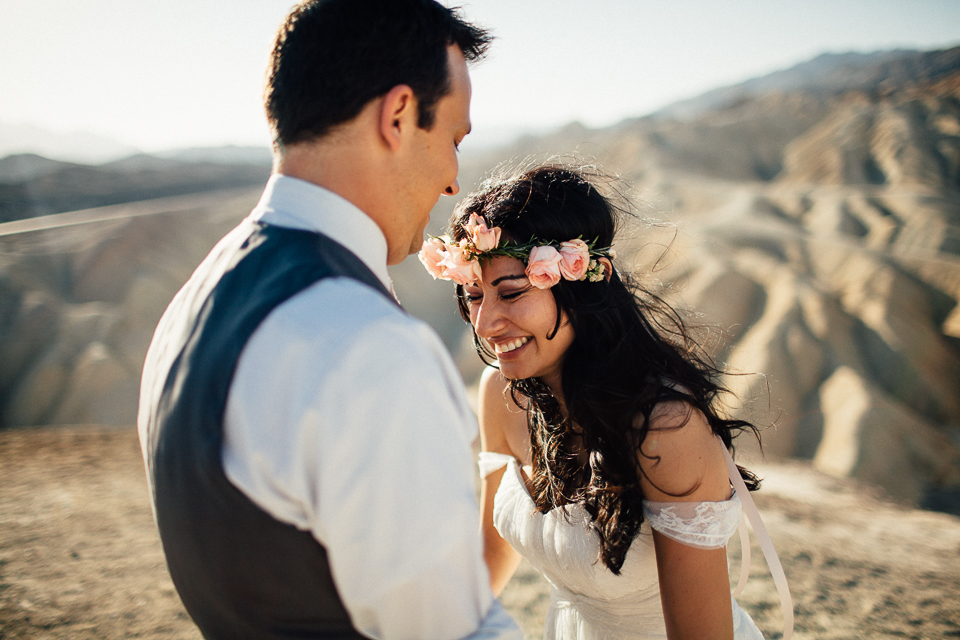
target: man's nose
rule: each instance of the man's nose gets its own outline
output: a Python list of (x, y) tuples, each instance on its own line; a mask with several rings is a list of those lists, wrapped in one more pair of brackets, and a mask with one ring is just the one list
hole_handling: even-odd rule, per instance
[(453, 196), (458, 194), (460, 189), (458, 181), (459, 180), (455, 179), (450, 185), (446, 187), (444, 191), (444, 195)]

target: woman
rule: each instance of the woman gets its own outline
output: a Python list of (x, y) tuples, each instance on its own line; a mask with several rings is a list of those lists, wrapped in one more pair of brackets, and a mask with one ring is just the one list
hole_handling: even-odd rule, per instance
[(740, 497), (731, 490), (731, 478), (755, 490), (760, 484), (751, 472), (736, 467), (736, 479), (729, 476), (725, 453), (736, 433), (754, 428), (746, 422), (722, 418), (717, 407), (717, 371), (700, 358), (673, 309), (633, 285), (614, 268), (612, 245), (620, 211), (602, 196), (583, 169), (544, 165), (488, 182), (460, 203), (451, 220), (452, 240), (432, 238), (419, 254), (431, 275), (455, 281), (461, 311), (473, 328), (475, 345), (488, 364), (495, 359), (499, 369), (487, 368), (481, 379), (479, 399), (484, 550), (494, 592), (499, 594), (524, 556), (552, 583), (552, 597), (544, 634), (549, 639), (671, 638), (763, 638), (750, 617), (731, 599), (725, 545), (740, 520)]

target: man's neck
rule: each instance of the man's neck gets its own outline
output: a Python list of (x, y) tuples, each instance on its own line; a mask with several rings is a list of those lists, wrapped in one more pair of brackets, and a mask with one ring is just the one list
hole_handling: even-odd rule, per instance
[(332, 142), (302, 143), (287, 148), (279, 154), (274, 164), (274, 172), (283, 175), (299, 179), (322, 187), (344, 198), (369, 215), (377, 208), (370, 197), (376, 192), (370, 188), (369, 165), (361, 161), (350, 150), (348, 145), (343, 145)]

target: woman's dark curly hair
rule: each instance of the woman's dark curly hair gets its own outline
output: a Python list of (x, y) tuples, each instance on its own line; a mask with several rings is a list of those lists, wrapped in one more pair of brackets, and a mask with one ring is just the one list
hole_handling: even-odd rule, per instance
[[(608, 280), (600, 282), (562, 280), (551, 289), (557, 305), (557, 324), (548, 339), (553, 339), (565, 316), (575, 335), (562, 363), (563, 406), (539, 378), (509, 381), (515, 403), (527, 409), (533, 460), (532, 495), (538, 511), (545, 512), (562, 505), (580, 502), (587, 509), (600, 540), (600, 560), (617, 575), (643, 521), (638, 450), (646, 435), (652, 410), (661, 402), (679, 401), (701, 412), (729, 449), (734, 434), (747, 430), (758, 433), (751, 423), (722, 417), (717, 396), (727, 392), (719, 383), (720, 373), (691, 338), (683, 320), (672, 307), (615, 268)], [(632, 214), (600, 193), (597, 185), (611, 180), (590, 169), (560, 164), (544, 164), (488, 180), (458, 204), (451, 218), (451, 235), (458, 241), (468, 235), (464, 227), (473, 213), (483, 217), (488, 227), (500, 227), (504, 238), (523, 243), (531, 239), (564, 241), (580, 237), (599, 248), (611, 246), (623, 216)], [(495, 363), (495, 356), (473, 331), (475, 348), (488, 365)], [(469, 321), (469, 305), (462, 287), (456, 287), (461, 314)], [(740, 472), (750, 490), (759, 489), (759, 479), (742, 467)]]

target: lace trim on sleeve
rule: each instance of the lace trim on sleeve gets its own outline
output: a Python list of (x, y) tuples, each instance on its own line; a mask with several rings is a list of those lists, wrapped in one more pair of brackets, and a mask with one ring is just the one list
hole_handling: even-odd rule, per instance
[(644, 516), (650, 523), (651, 527), (662, 534), (689, 546), (702, 549), (715, 549), (724, 547), (739, 525), (742, 513), (742, 508), (739, 497), (735, 493), (729, 500), (721, 502), (661, 502), (643, 501)]
[(482, 451), (479, 453), (478, 464), (481, 479), (485, 478), (492, 473), (507, 465), (511, 461), (515, 460), (515, 458), (507, 454), (492, 452)]

